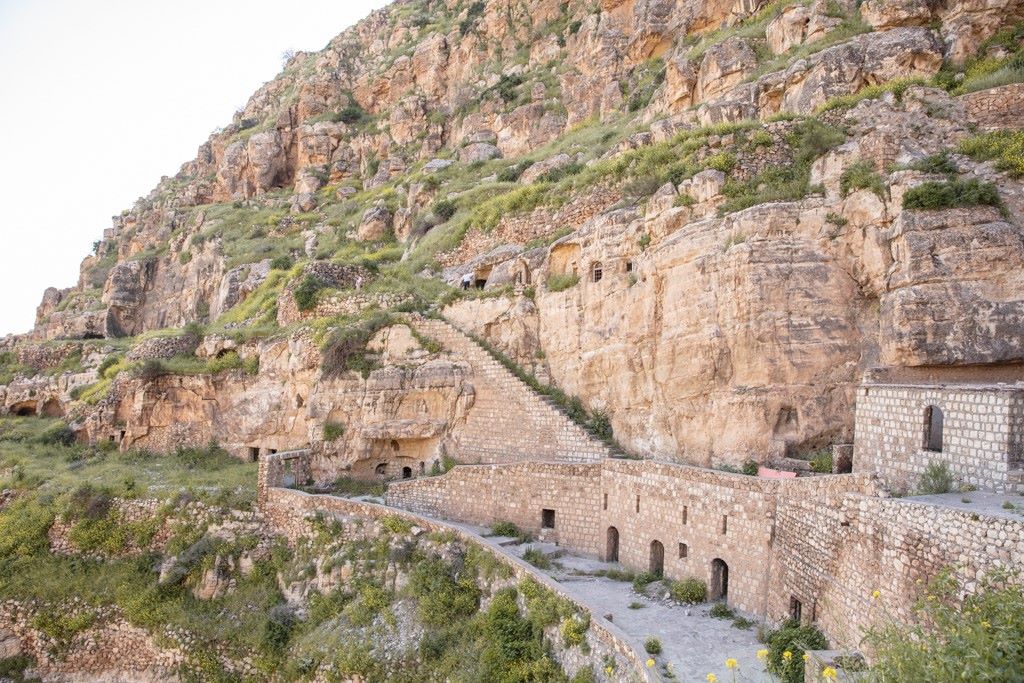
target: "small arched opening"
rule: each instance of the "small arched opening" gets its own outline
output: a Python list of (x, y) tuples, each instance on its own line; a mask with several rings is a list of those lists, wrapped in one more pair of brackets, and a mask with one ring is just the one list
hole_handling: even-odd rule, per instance
[(928, 451), (937, 452), (942, 452), (943, 448), (943, 429), (944, 417), (943, 412), (940, 407), (934, 405), (930, 405), (926, 407), (924, 415), (924, 449)]
[(649, 568), (649, 572), (658, 577), (662, 577), (664, 570), (664, 546), (659, 540), (653, 540), (650, 545)]
[(709, 593), (711, 600), (727, 600), (728, 592), (729, 571), (727, 563), (723, 560), (719, 558), (715, 558), (712, 562), (711, 569), (711, 581)]
[(40, 414), (44, 417), (53, 418), (59, 418), (64, 416), (64, 412), (58, 400), (56, 399), (50, 399), (45, 402), (40, 410)]
[(605, 560), (608, 562), (618, 562), (619, 558), (619, 533), (616, 527), (610, 526), (607, 531)]
[(413, 471), (411, 467), (406, 466), (402, 468), (402, 479), (411, 479), (412, 477)]
[(387, 463), (379, 463), (375, 468), (375, 475), (381, 478), (386, 477), (387, 467)]
[(37, 415), (37, 405), (35, 401), (25, 401), (14, 405), (10, 409), (10, 413), (20, 417), (27, 417)]
[(593, 282), (600, 282), (603, 276), (603, 267), (601, 262), (594, 262), (591, 266), (591, 277)]

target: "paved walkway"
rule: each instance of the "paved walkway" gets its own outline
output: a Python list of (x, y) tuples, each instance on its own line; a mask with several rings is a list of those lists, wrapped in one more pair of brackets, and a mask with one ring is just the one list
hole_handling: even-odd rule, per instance
[[(645, 641), (652, 636), (660, 639), (663, 651), (655, 658), (658, 671), (667, 680), (689, 683), (706, 683), (707, 673), (714, 673), (720, 683), (766, 683), (774, 680), (765, 673), (755, 653), (765, 646), (756, 640), (756, 625), (747, 630), (735, 627), (730, 619), (720, 619), (709, 616), (710, 604), (683, 606), (656, 594), (659, 584), (652, 584), (647, 592), (652, 596), (636, 594), (630, 582), (612, 580), (596, 573), (613, 569), (623, 571), (624, 567), (563, 549), (549, 543), (533, 542), (522, 544), (509, 537), (489, 536), (489, 529), (426, 515), (419, 515), (472, 534), (501, 553), (521, 559), (528, 548), (535, 548), (551, 556), (554, 566), (548, 570), (537, 570), (553, 579), (578, 603), (587, 607), (596, 615), (611, 615), (613, 624), (625, 633), (633, 646), (643, 653)], [(729, 671), (724, 664), (728, 658), (735, 658), (739, 665), (736, 672)], [(356, 500), (384, 505), (380, 498), (360, 495)], [(675, 677), (665, 676), (668, 671)]]
[[(551, 544), (539, 543), (516, 544), (514, 539), (499, 537), (484, 537), (485, 542), (501, 551), (521, 558), (528, 548), (535, 548), (555, 557), (556, 566), (544, 572), (553, 578), (577, 601), (588, 606), (597, 615), (611, 615), (613, 623), (625, 632), (641, 652), (648, 637), (656, 637), (661, 641), (663, 653), (655, 658), (660, 672), (671, 671), (678, 681), (698, 683), (706, 682), (707, 673), (715, 673), (721, 683), (731, 683), (733, 674), (725, 666), (726, 659), (735, 658), (739, 664), (736, 681), (770, 681), (755, 653), (764, 646), (757, 641), (754, 626), (747, 630), (734, 627), (731, 620), (709, 617), (710, 604), (683, 606), (668, 600), (638, 595), (633, 589), (631, 583), (595, 576), (595, 572), (623, 567), (565, 551)], [(487, 529), (467, 525), (453, 524), (483, 536)], [(650, 593), (655, 596), (658, 589), (652, 584)]]
[(1008, 518), (1019, 522), (1024, 514), (1024, 497), (1016, 494), (1004, 494), (975, 491), (971, 492), (910, 496), (903, 499), (909, 502), (922, 503), (955, 508), (992, 516)]

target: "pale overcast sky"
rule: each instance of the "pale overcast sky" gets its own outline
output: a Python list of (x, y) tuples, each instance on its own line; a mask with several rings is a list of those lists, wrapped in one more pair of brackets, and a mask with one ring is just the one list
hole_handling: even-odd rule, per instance
[(27, 331), (33, 325), (35, 309), (46, 286), (68, 287), (76, 283), (79, 264), (114, 216), (151, 190), (162, 175), (173, 175), (215, 128), (229, 123), (232, 115), (260, 85), (280, 72), (284, 50), (320, 50), (335, 35), (387, 2), (382, 0), (118, 0), (0, 0), (0, 199), (0, 334)]

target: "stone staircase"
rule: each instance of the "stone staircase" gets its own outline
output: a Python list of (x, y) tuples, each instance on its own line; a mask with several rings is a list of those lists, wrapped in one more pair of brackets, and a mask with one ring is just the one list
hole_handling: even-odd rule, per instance
[(471, 366), (476, 397), (464, 429), (459, 431), (457, 459), (463, 462), (504, 463), (534, 460), (573, 462), (591, 462), (616, 455), (610, 447), (590, 434), (567, 415), (553, 399), (537, 393), (470, 337), (448, 321), (410, 315), (406, 321), (422, 334), (439, 342), (445, 350)]

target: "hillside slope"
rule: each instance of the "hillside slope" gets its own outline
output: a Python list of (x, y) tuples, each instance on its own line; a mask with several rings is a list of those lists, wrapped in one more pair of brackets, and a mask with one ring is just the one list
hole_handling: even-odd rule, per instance
[[(1022, 133), (1024, 118), (1024, 1), (950, 0), (946, 3), (752, 0), (487, 0), (404, 0), (374, 13), (316, 53), (298, 54), (174, 175), (112, 221), (70, 290), (46, 290), (32, 334), (3, 340), (0, 397), (8, 412), (68, 416), (85, 439), (129, 439), (122, 445), (163, 450), (216, 438), (230, 440), (233, 452), (312, 445), (343, 466), (378, 457), (393, 438), (421, 464), (453, 450), (472, 395), (458, 357), (439, 358), (429, 339), (411, 339), (404, 355), (368, 342), (396, 321), (379, 311), (438, 312), (505, 352), (524, 370), (581, 399), (576, 415), (598, 427), (608, 421), (626, 451), (711, 466), (804, 453), (852, 438), (852, 389), (869, 368), (1010, 367), (1024, 360)], [(327, 441), (325, 426), (344, 423), (344, 435)], [(482, 289), (460, 290), (464, 276)]]

